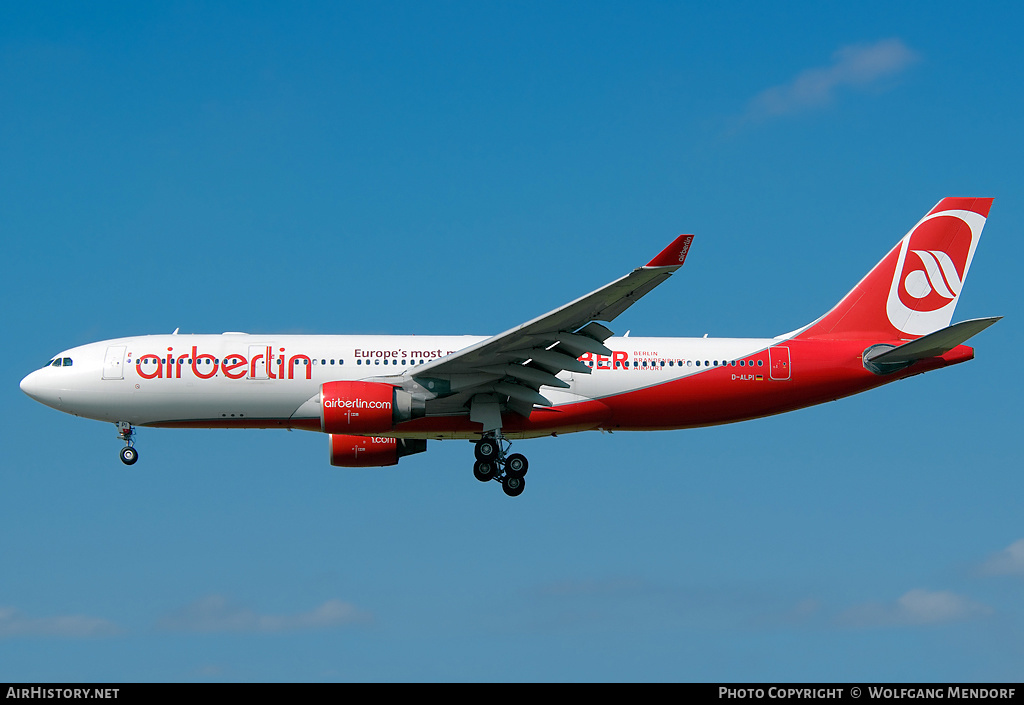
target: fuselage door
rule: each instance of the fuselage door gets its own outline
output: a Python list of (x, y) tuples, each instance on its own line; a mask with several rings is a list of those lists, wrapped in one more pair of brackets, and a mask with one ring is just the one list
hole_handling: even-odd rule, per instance
[(770, 376), (771, 380), (789, 380), (791, 375), (790, 349), (785, 346), (774, 346), (769, 348)]
[(124, 357), (125, 359), (126, 346), (109, 346), (105, 354), (102, 379), (107, 380), (118, 380), (124, 378), (123, 369)]
[(264, 345), (249, 345), (249, 370), (248, 379), (268, 379), (268, 374), (269, 364), (267, 360), (267, 355), (272, 350), (272, 346)]

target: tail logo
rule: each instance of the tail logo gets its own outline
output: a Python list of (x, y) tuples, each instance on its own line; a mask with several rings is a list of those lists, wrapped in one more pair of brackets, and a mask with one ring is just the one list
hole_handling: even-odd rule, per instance
[(900, 332), (911, 335), (924, 335), (949, 325), (986, 217), (974, 212), (963, 210), (948, 210), (932, 214), (924, 219), (903, 239), (886, 307), (889, 320)]
[[(906, 267), (909, 271), (903, 279), (904, 292), (920, 303), (919, 310), (924, 306), (929, 310), (935, 310), (947, 304), (959, 294), (962, 287), (962, 281), (950, 256), (941, 250), (910, 250), (917, 257), (923, 269)], [(926, 300), (932, 301), (930, 306)]]

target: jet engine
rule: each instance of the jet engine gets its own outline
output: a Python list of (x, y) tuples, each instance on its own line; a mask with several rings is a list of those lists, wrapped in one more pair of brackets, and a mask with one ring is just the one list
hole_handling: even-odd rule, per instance
[(378, 467), (396, 465), (400, 457), (426, 451), (427, 440), (422, 439), (400, 439), (370, 436), (355, 436), (339, 434), (331, 434), (329, 438), (331, 465), (341, 467)]
[(424, 416), (425, 410), (423, 400), (415, 398), (406, 391), (388, 384), (373, 382), (351, 381), (335, 381), (322, 384), (320, 411), (322, 432), (334, 434), (361, 434), (384, 433), (393, 429), (396, 424)]

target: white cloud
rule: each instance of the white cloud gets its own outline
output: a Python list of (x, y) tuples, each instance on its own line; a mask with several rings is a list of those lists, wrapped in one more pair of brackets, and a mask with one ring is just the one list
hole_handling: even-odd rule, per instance
[(262, 615), (231, 603), (222, 595), (212, 595), (200, 599), (181, 610), (161, 620), (160, 626), (165, 629), (177, 631), (208, 632), (258, 632), (267, 633), (302, 630), (330, 628), (372, 621), (371, 616), (348, 603), (338, 600), (328, 600), (311, 611), (287, 615)]
[(70, 638), (84, 638), (108, 636), (120, 633), (121, 629), (111, 622), (101, 618), (78, 615), (32, 618), (12, 608), (0, 608), (0, 638), (35, 636), (52, 636)]
[(988, 607), (947, 591), (930, 591), (922, 589), (915, 589), (907, 592), (894, 603), (872, 603), (856, 606), (840, 615), (839, 622), (845, 626), (856, 627), (878, 627), (939, 624), (978, 618), (991, 614), (992, 610)]
[(986, 575), (997, 575), (1024, 574), (1024, 538), (1013, 543), (1005, 549), (995, 554), (983, 563), (981, 567), (982, 573)]
[(889, 38), (870, 44), (847, 45), (834, 52), (831, 65), (804, 70), (790, 82), (769, 88), (754, 97), (748, 104), (743, 121), (757, 121), (816, 108), (831, 103), (837, 90), (843, 87), (865, 87), (882, 79), (902, 72), (919, 59), (918, 54), (910, 49), (899, 38)]

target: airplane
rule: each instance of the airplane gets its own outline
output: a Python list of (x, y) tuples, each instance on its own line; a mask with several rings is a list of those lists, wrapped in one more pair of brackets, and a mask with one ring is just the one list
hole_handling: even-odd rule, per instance
[(426, 450), (428, 440), (467, 439), (475, 443), (473, 474), (480, 481), (498, 481), (508, 496), (522, 494), (529, 465), (525, 455), (510, 452), (512, 441), (588, 430), (631, 431), (695, 428), (759, 418), (835, 400), (918, 374), (973, 359), (974, 351), (962, 343), (1002, 318), (993, 316), (950, 324), (993, 199), (950, 197), (934, 206), (847, 295), (821, 317), (794, 331), (771, 338), (665, 338), (614, 336), (607, 324), (683, 266), (694, 236), (681, 235), (647, 263), (597, 290), (523, 324), (493, 336), (257, 335), (229, 332), (218, 335), (148, 335), (107, 340), (64, 350), (21, 381), (20, 388), (31, 398), (68, 414), (116, 423), (126, 466), (138, 461), (134, 427), (303, 429), (328, 434), (330, 464), (342, 467), (382, 467)]

